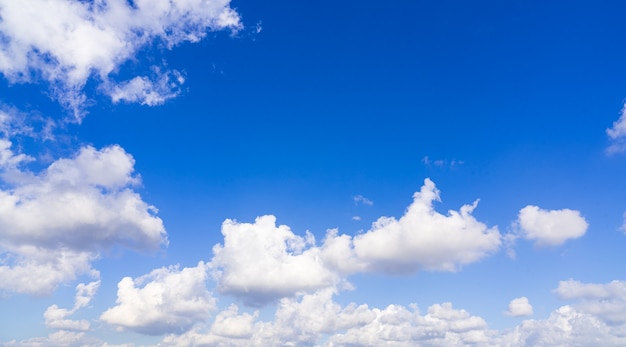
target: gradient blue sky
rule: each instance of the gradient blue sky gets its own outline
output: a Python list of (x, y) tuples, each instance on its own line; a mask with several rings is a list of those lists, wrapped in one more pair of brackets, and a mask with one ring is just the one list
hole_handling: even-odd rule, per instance
[[(626, 90), (623, 1), (393, 1), (389, 2), (176, 0), (160, 2), (110, 0), (86, 1), (0, 0), (0, 112), (2, 123), (0, 229), (0, 346), (218, 346), (237, 345), (356, 346), (497, 346), (624, 345), (626, 341), (625, 215), (626, 117), (622, 115)], [(117, 284), (149, 274), (135, 288), (162, 288), (159, 295), (140, 290), (134, 299)], [(82, 199), (94, 199), (94, 215), (78, 218), (67, 205)], [(142, 202), (135, 217), (124, 215), (122, 192), (130, 192)], [(64, 268), (55, 261), (64, 253), (89, 257)], [(254, 220), (267, 214), (291, 230), (273, 229)], [(59, 274), (59, 279), (39, 284), (35, 269)], [(326, 242), (344, 234), (349, 243), (332, 251)], [(221, 224), (228, 219), (235, 221), (228, 243)], [(75, 299), (80, 283), (95, 289)], [(426, 207), (425, 214), (412, 215), (408, 206)], [(458, 212), (478, 199), (477, 207), (469, 214)], [(431, 201), (425, 197), (438, 188), (441, 201)], [(78, 23), (104, 34), (81, 33)], [(405, 221), (374, 223), (382, 217), (401, 218)], [(164, 230), (145, 226), (160, 219)], [(138, 95), (129, 81), (144, 83)], [(121, 48), (104, 39), (112, 37), (125, 45)], [(43, 313), (67, 309), (53, 318)], [(106, 152), (116, 154), (101, 165)], [(304, 242), (308, 231), (316, 242)], [(128, 16), (112, 13), (115, 6)]]

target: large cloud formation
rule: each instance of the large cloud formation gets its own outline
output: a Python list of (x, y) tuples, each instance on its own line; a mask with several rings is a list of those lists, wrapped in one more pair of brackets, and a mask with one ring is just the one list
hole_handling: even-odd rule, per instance
[(123, 63), (134, 58), (139, 50), (154, 42), (160, 42), (168, 49), (181, 42), (196, 42), (203, 38), (207, 32), (228, 29), (236, 31), (242, 27), (238, 13), (230, 7), (230, 0), (103, 0), (87, 1), (65, 0), (0, 0), (0, 71), (12, 82), (26, 82), (41, 79), (50, 83), (52, 91), (62, 104), (73, 111), (79, 121), (86, 98), (82, 91), (89, 78), (95, 77), (104, 93), (109, 94), (115, 103), (121, 100), (146, 104), (157, 104), (177, 94), (177, 89), (183, 81), (178, 71), (161, 71), (163, 67), (155, 66), (151, 76), (139, 76), (117, 83), (111, 79)]
[(384, 216), (374, 223), (371, 230), (357, 236), (339, 235), (337, 230), (329, 230), (321, 246), (317, 246), (313, 234), (307, 233), (305, 237), (297, 236), (286, 225), (276, 226), (276, 218), (270, 215), (257, 218), (255, 223), (240, 223), (227, 219), (222, 226), (224, 245), (218, 244), (213, 249), (214, 256), (210, 262), (220, 292), (234, 295), (249, 305), (258, 306), (280, 298), (336, 286), (348, 275), (358, 272), (411, 273), (420, 270), (443, 271), (455, 271), (463, 265), (475, 262), (496, 251), (501, 244), (500, 235), (496, 227), (489, 228), (470, 215), (476, 204), (463, 206), (460, 211), (450, 211), (448, 215), (442, 215), (433, 209), (432, 202), (439, 199), (439, 192), (431, 180), (426, 179), (423, 187), (414, 196), (414, 201), (399, 220)]
[(334, 286), (338, 279), (337, 275), (323, 264), (319, 248), (315, 247), (315, 240), (309, 232), (305, 238), (296, 235), (285, 225), (276, 226), (276, 217), (267, 215), (256, 219), (255, 223), (241, 223), (231, 220), (226, 220), (221, 227), (225, 245), (217, 245), (213, 247), (214, 256), (210, 265), (215, 269), (214, 276), (219, 282), (218, 290), (237, 296), (250, 305), (257, 306), (282, 297), (293, 295), (298, 292), (307, 292), (325, 287)]
[(145, 202), (133, 189), (139, 182), (139, 177), (134, 174), (134, 159), (119, 146), (112, 146), (97, 150), (92, 147), (83, 147), (75, 157), (57, 160), (44, 170), (37, 174), (21, 169), (19, 165), (30, 159), (22, 154), (16, 155), (10, 149), (11, 143), (1, 139), (0, 160), (4, 189), (0, 189), (0, 278), (0, 289), (35, 294), (48, 294), (60, 283), (74, 279), (79, 274), (89, 274), (97, 278), (98, 274), (91, 266), (91, 261), (97, 258), (102, 250), (118, 247), (140, 250), (157, 250), (161, 244), (167, 244), (166, 232), (161, 219), (155, 215), (156, 209)]
[(431, 179), (426, 179), (420, 191), (413, 195), (414, 200), (399, 221), (392, 217), (380, 217), (368, 232), (355, 236), (353, 242), (357, 258), (366, 263), (368, 268), (372, 270), (395, 273), (400, 272), (413, 272), (420, 270), (454, 271), (463, 265), (475, 262), (498, 249), (501, 243), (500, 236), (497, 227), (490, 228), (475, 219), (471, 214), (476, 207), (478, 201), (461, 207), (460, 211), (450, 211), (445, 215), (436, 212), (433, 206), (433, 201), (440, 201), (440, 193)]

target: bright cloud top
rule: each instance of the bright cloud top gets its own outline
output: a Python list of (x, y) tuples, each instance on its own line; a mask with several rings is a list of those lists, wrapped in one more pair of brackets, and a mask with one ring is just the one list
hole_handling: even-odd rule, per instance
[(169, 48), (183, 41), (195, 42), (201, 40), (208, 32), (229, 28), (236, 31), (241, 28), (239, 15), (229, 7), (230, 0), (137, 0), (133, 1), (117, 0), (78, 1), (72, 0), (26, 0), (22, 1), (0, 0), (0, 71), (12, 82), (32, 81), (40, 78), (50, 83), (55, 94), (65, 106), (75, 111), (78, 118), (85, 98), (81, 90), (92, 75), (100, 82), (105, 93), (110, 95), (115, 102), (122, 100), (147, 104), (157, 104), (176, 94), (176, 89), (183, 79), (166, 77), (177, 72), (158, 73), (155, 78), (139, 76), (129, 81), (118, 84), (110, 80), (110, 75), (118, 70), (121, 64), (133, 58), (139, 49), (155, 41), (161, 41)]
[(256, 219), (255, 223), (241, 223), (231, 220), (226, 220), (221, 227), (224, 238), (224, 245), (219, 244), (213, 247), (214, 256), (210, 264), (215, 269), (214, 276), (219, 282), (219, 291), (237, 296), (249, 305), (260, 305), (279, 298), (292, 295), (302, 291), (310, 291), (320, 288), (334, 286), (338, 280), (337, 275), (323, 265), (319, 248), (315, 247), (315, 238), (308, 232), (305, 238), (296, 235), (285, 225), (276, 226), (276, 217), (268, 215)]
[(517, 224), (520, 228), (521, 236), (528, 240), (533, 240), (537, 246), (557, 246), (562, 244), (569, 239), (574, 239), (582, 237), (587, 232), (588, 224), (578, 211), (568, 209), (556, 210), (544, 210), (536, 206), (529, 205), (520, 210), (518, 217)]
[(500, 248), (500, 235), (496, 227), (490, 228), (473, 218), (470, 214), (477, 204), (463, 206), (460, 212), (452, 211), (446, 216), (433, 211), (432, 202), (440, 196), (432, 180), (426, 179), (421, 191), (415, 194), (415, 200), (400, 219), (383, 217), (373, 224), (372, 230), (355, 236), (339, 235), (337, 229), (329, 230), (321, 246), (317, 246), (313, 235), (307, 232), (305, 237), (297, 236), (286, 225), (276, 226), (276, 218), (270, 215), (257, 218), (254, 223), (240, 223), (228, 219), (221, 225), (225, 243), (213, 247), (214, 256), (210, 263), (220, 292), (234, 295), (249, 305), (258, 306), (280, 298), (345, 284), (345, 277), (358, 272), (411, 273), (419, 270), (454, 271), (464, 265), (477, 261)]
[(476, 207), (478, 201), (461, 207), (460, 211), (449, 211), (447, 216), (434, 211), (433, 201), (440, 201), (439, 191), (430, 179), (426, 179), (420, 191), (413, 194), (414, 201), (399, 220), (392, 217), (380, 217), (368, 232), (355, 236), (353, 240), (354, 252), (357, 258), (366, 263), (369, 270), (395, 273), (410, 272), (421, 270), (454, 271), (463, 265), (478, 261), (499, 248), (501, 241), (497, 227), (490, 228), (475, 219), (471, 214)]
[(528, 299), (529, 298), (523, 297), (512, 299), (508, 306), (508, 310), (505, 313), (506, 315), (515, 317), (528, 316), (533, 315), (533, 308)]
[(206, 264), (200, 261), (197, 266), (180, 270), (176, 267), (163, 268), (154, 270), (149, 274), (136, 279), (125, 277), (118, 283), (117, 306), (109, 309), (103, 313), (100, 318), (104, 322), (144, 334), (157, 335), (168, 333), (181, 333), (189, 329), (196, 323), (207, 319), (215, 307), (215, 300), (205, 286), (208, 277)]
[(138, 250), (156, 250), (161, 244), (167, 244), (166, 232), (161, 219), (155, 216), (156, 209), (145, 202), (131, 187), (139, 183), (139, 177), (133, 174), (134, 159), (119, 146), (113, 146), (98, 150), (91, 147), (83, 147), (74, 158), (59, 159), (39, 174), (20, 169), (19, 164), (30, 159), (23, 155), (14, 155), (8, 142), (4, 141), (0, 157), (0, 163), (3, 167), (2, 177), (8, 188), (0, 191), (0, 248), (2, 259), (0, 275), (5, 280), (0, 283), (0, 288), (20, 292), (39, 294), (49, 293), (60, 283), (73, 279), (80, 274), (98, 275), (91, 267), (90, 262), (99, 256), (100, 251), (114, 247), (120, 247)]

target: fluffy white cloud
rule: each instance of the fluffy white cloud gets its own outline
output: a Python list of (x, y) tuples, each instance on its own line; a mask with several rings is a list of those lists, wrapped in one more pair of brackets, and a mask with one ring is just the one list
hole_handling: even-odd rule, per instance
[(2, 140), (0, 144), (0, 162), (5, 189), (0, 190), (0, 275), (4, 280), (0, 282), (0, 289), (37, 294), (48, 294), (60, 283), (69, 281), (82, 274), (99, 275), (91, 267), (91, 261), (99, 257), (100, 251), (114, 247), (121, 247), (139, 250), (154, 250), (167, 242), (165, 230), (161, 219), (155, 216), (156, 209), (144, 202), (132, 188), (139, 183), (139, 177), (133, 174), (134, 159), (119, 146), (113, 146), (98, 150), (91, 147), (83, 147), (74, 158), (60, 159), (38, 174), (19, 169), (19, 164), (29, 159), (22, 154), (14, 155), (10, 148), (10, 142)]
[[(158, 83), (161, 77), (149, 82), (143, 77), (124, 82), (117, 88), (110, 78), (123, 63), (133, 58), (137, 51), (154, 42), (159, 42), (170, 48), (181, 42), (198, 42), (210, 31), (217, 31), (229, 28), (235, 32), (241, 28), (240, 16), (230, 7), (230, 0), (102, 0), (90, 1), (68, 0), (0, 0), (0, 71), (12, 82), (32, 81), (40, 78), (49, 82), (60, 101), (76, 112), (75, 116), (80, 117), (82, 104), (85, 99), (81, 89), (92, 75), (103, 84), (105, 91), (118, 100), (136, 101), (149, 104), (159, 99), (167, 98), (177, 89), (180, 81), (171, 81), (175, 84), (172, 89)], [(143, 81), (143, 96), (137, 96), (136, 81)], [(127, 90), (127, 95), (119, 94)]]
[(504, 313), (510, 316), (516, 317), (525, 316), (529, 316), (533, 314), (533, 310), (532, 306), (529, 302), (528, 298), (524, 297), (519, 297), (521, 298), (516, 298), (511, 301), (508, 306), (508, 310)]
[(609, 325), (592, 315), (580, 312), (570, 306), (562, 306), (551, 313), (547, 320), (525, 320), (512, 331), (504, 334), (491, 345), (517, 347), (548, 346), (622, 346), (626, 344), (623, 328), (615, 327)]
[(285, 225), (276, 226), (276, 218), (270, 215), (256, 218), (255, 223), (241, 223), (231, 220), (226, 220), (221, 227), (224, 238), (224, 245), (218, 244), (213, 247), (214, 256), (210, 263), (214, 270), (214, 277), (218, 282), (219, 292), (231, 294), (242, 299), (246, 304), (258, 306), (282, 297), (291, 296), (299, 292), (306, 292), (335, 285), (340, 280), (334, 272), (325, 267), (320, 256), (320, 249), (315, 246), (315, 240), (312, 234), (307, 233), (305, 238), (296, 235)]
[(206, 288), (207, 272), (207, 265), (200, 261), (197, 266), (180, 270), (176, 267), (163, 268), (154, 270), (149, 274), (135, 279), (128, 277), (123, 278), (118, 284), (117, 305), (105, 311), (100, 317), (101, 321), (126, 329), (150, 335), (156, 335), (168, 333), (181, 333), (188, 330), (196, 323), (206, 320), (215, 308), (215, 300)]
[(433, 207), (433, 201), (440, 201), (439, 191), (430, 179), (426, 179), (420, 191), (414, 194), (414, 200), (399, 221), (392, 217), (380, 217), (368, 232), (355, 236), (353, 240), (354, 252), (357, 258), (371, 270), (394, 273), (402, 273), (426, 270), (455, 271), (462, 265), (475, 262), (498, 250), (501, 242), (497, 227), (490, 228), (475, 219), (471, 214), (477, 204), (461, 206), (460, 211), (450, 211), (445, 215), (436, 212)]
[(214, 256), (210, 263), (214, 270), (214, 277), (218, 282), (218, 289), (223, 293), (232, 294), (250, 305), (262, 305), (278, 298), (291, 296), (297, 293), (309, 293), (321, 288), (332, 287), (342, 282), (344, 277), (357, 272), (411, 273), (420, 270), (432, 270), (455, 271), (462, 265), (478, 261), (498, 249), (501, 243), (497, 227), (489, 228), (470, 215), (476, 204), (463, 206), (460, 211), (450, 211), (448, 215), (440, 214), (433, 210), (432, 201), (439, 199), (439, 193), (432, 181), (426, 179), (421, 191), (415, 194), (413, 203), (399, 220), (384, 216), (374, 223), (371, 230), (357, 236), (339, 235), (337, 229), (329, 230), (321, 246), (316, 246), (313, 236), (308, 232), (305, 237), (294, 235), (286, 225), (276, 226), (275, 216), (261, 216), (252, 224), (226, 220), (223, 224), (224, 245), (217, 245), (213, 248)]
[(529, 240), (533, 240), (537, 246), (555, 246), (560, 245), (569, 239), (575, 239), (583, 236), (587, 232), (588, 224), (578, 211), (568, 209), (556, 210), (544, 210), (536, 206), (529, 205), (520, 210), (517, 221), (522, 237)]
[(371, 310), (375, 313), (375, 319), (363, 326), (349, 329), (344, 333), (339, 333), (330, 337), (328, 346), (457, 346), (475, 345), (486, 344), (493, 333), (487, 329), (487, 324), (481, 317), (472, 316), (464, 310), (454, 309), (450, 303), (432, 305), (428, 310), (428, 314), (422, 316), (414, 305), (411, 310), (401, 306), (391, 305), (382, 310), (378, 309)]
[(45, 322), (48, 327), (58, 329), (81, 331), (88, 330), (90, 326), (89, 322), (85, 320), (76, 321), (65, 318), (75, 313), (79, 309), (87, 306), (97, 291), (101, 281), (95, 281), (88, 284), (80, 283), (76, 288), (76, 295), (74, 307), (70, 310), (60, 308), (56, 305), (50, 306), (44, 313)]
[(237, 322), (238, 330), (246, 333), (235, 336), (216, 335), (214, 327), (205, 334), (195, 328), (182, 335), (169, 335), (164, 340), (162, 346), (334, 346), (462, 346), (472, 344), (486, 344), (495, 333), (488, 330), (484, 320), (465, 311), (455, 309), (448, 303), (430, 306), (426, 315), (421, 315), (414, 304), (408, 309), (402, 306), (391, 305), (384, 309), (370, 308), (366, 305), (350, 304), (343, 307), (332, 300), (334, 289), (326, 288), (314, 293), (305, 295), (300, 298), (284, 298), (279, 303), (272, 322), (252, 321), (253, 316), (248, 314), (236, 315), (237, 311), (232, 306), (226, 311), (229, 316), (245, 319), (245, 323)]
[(600, 319), (611, 324), (622, 324), (626, 323), (626, 282), (617, 280), (604, 284), (584, 283), (574, 280), (560, 281), (558, 288), (555, 291), (562, 299), (579, 301), (573, 305), (577, 310), (602, 318)]

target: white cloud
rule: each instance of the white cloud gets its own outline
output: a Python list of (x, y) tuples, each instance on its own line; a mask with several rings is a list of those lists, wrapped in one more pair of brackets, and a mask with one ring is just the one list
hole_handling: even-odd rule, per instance
[(89, 347), (102, 346), (95, 343), (93, 340), (86, 337), (85, 332), (79, 332), (62, 330), (49, 334), (46, 338), (38, 337), (18, 342), (14, 340), (0, 345), (4, 347), (70, 347), (74, 346)]
[(83, 147), (74, 158), (60, 159), (52, 163), (48, 168), (37, 174), (19, 168), (20, 164), (28, 159), (25, 155), (14, 155), (10, 148), (10, 143), (3, 140), (0, 144), (0, 163), (2, 167), (2, 177), (7, 188), (0, 190), (0, 274), (5, 280), (0, 282), (0, 289), (35, 294), (48, 294), (59, 284), (75, 279), (78, 275), (89, 274), (97, 278), (97, 272), (91, 268), (91, 262), (98, 257), (102, 250), (119, 247), (141, 250), (154, 250), (167, 242), (165, 230), (161, 219), (155, 216), (156, 209), (144, 202), (131, 188), (139, 183), (139, 177), (133, 174), (134, 159), (117, 145), (98, 150), (91, 147)]
[(618, 152), (623, 152), (626, 148), (626, 103), (621, 111), (619, 119), (614, 122), (611, 128), (606, 129), (606, 133), (611, 141), (611, 145), (607, 149), (607, 153), (612, 154)]
[(536, 206), (529, 205), (521, 209), (518, 216), (517, 225), (521, 231), (521, 236), (528, 240), (534, 240), (537, 246), (557, 246), (562, 244), (569, 239), (574, 239), (582, 237), (587, 232), (588, 224), (578, 211), (568, 209), (556, 210), (543, 210)]
[(504, 314), (515, 317), (528, 316), (533, 315), (533, 308), (528, 299), (529, 298), (523, 297), (512, 299), (508, 306), (508, 310)]
[(264, 304), (282, 297), (291, 296), (299, 292), (306, 292), (335, 285), (339, 279), (334, 272), (325, 267), (320, 257), (320, 250), (316, 247), (313, 235), (307, 232), (305, 238), (296, 235), (285, 225), (276, 226), (276, 217), (269, 215), (257, 218), (253, 224), (226, 220), (221, 227), (224, 238), (224, 245), (218, 244), (213, 247), (214, 256), (210, 262), (220, 292), (231, 294), (243, 300), (246, 304), (256, 306)]
[(167, 100), (178, 96), (180, 92), (180, 85), (184, 84), (184, 79), (178, 71), (171, 71), (164, 74), (160, 74), (157, 69), (157, 77), (152, 80), (144, 76), (140, 77), (138, 76), (128, 81), (113, 85), (108, 86), (108, 93), (115, 104), (121, 101), (132, 103), (139, 103), (143, 105), (154, 106), (162, 104)]
[(413, 272), (419, 270), (455, 271), (462, 265), (478, 261), (498, 249), (501, 243), (497, 227), (490, 228), (475, 219), (471, 214), (477, 204), (461, 206), (460, 211), (450, 211), (445, 215), (436, 212), (433, 207), (433, 201), (439, 201), (439, 193), (431, 179), (426, 179), (420, 191), (414, 194), (414, 200), (402, 217), (398, 220), (392, 217), (382, 217), (377, 220), (369, 231), (354, 237), (353, 242), (355, 255), (360, 261), (365, 262), (370, 270), (394, 273)]
[(207, 265), (200, 261), (197, 266), (180, 270), (176, 267), (163, 268), (154, 270), (149, 274), (135, 279), (128, 277), (123, 278), (118, 284), (117, 305), (105, 311), (100, 317), (102, 321), (116, 326), (145, 334), (154, 335), (169, 333), (181, 333), (191, 328), (195, 323), (205, 321), (215, 308), (215, 300), (206, 288), (207, 272)]
[(362, 204), (370, 206), (373, 206), (373, 201), (370, 200), (361, 195), (358, 195), (353, 198), (355, 204)]
[(252, 224), (226, 220), (223, 224), (224, 245), (217, 245), (213, 248), (214, 256), (210, 263), (220, 292), (234, 295), (249, 305), (259, 306), (277, 299), (341, 284), (346, 285), (345, 276), (358, 272), (410, 273), (420, 270), (455, 271), (463, 265), (477, 261), (500, 248), (500, 235), (496, 227), (489, 228), (470, 215), (476, 204), (463, 206), (460, 211), (450, 211), (447, 216), (435, 212), (431, 203), (439, 197), (433, 182), (427, 179), (421, 191), (414, 196), (415, 200), (404, 216), (398, 220), (387, 217), (380, 218), (368, 232), (355, 236), (339, 235), (337, 229), (329, 230), (321, 246), (316, 246), (313, 236), (307, 232), (306, 237), (296, 236), (286, 225), (276, 226), (274, 216), (261, 216)]
[[(230, 0), (137, 0), (130, 2), (123, 0), (98, 0), (89, 2), (72, 0), (25, 0), (17, 2), (12, 0), (0, 0), (0, 71), (12, 82), (32, 81), (42, 79), (50, 83), (52, 90), (63, 104), (74, 111), (78, 121), (82, 115), (82, 105), (86, 98), (82, 90), (90, 76), (106, 85), (111, 83), (111, 75), (116, 73), (122, 64), (131, 59), (142, 48), (155, 42), (163, 43), (168, 49), (181, 42), (197, 42), (205, 36), (207, 32), (228, 29), (236, 31), (242, 27), (239, 16), (230, 6)], [(170, 97), (173, 92), (159, 84), (160, 77), (147, 83), (144, 77), (137, 77), (144, 82), (144, 91), (151, 100)], [(131, 88), (126, 96), (121, 96), (121, 92), (136, 80), (132, 78), (130, 82), (123, 83), (121, 89), (109, 88), (106, 92), (121, 99), (149, 104), (146, 97), (138, 97), (135, 89)]]
[(304, 295), (300, 298), (285, 298), (279, 301), (273, 321), (252, 321), (256, 316), (248, 314), (238, 315), (235, 307), (231, 306), (225, 311), (227, 316), (240, 318), (244, 322), (237, 322), (237, 330), (245, 333), (234, 336), (215, 335), (216, 321), (208, 332), (204, 333), (197, 328), (180, 335), (169, 335), (163, 341), (162, 346), (334, 346), (458, 346), (485, 343), (494, 332), (489, 331), (484, 320), (465, 311), (452, 308), (452, 304), (431, 305), (426, 315), (421, 315), (414, 304), (410, 309), (396, 305), (391, 305), (384, 309), (370, 308), (366, 305), (349, 304), (343, 307), (332, 300), (335, 290), (331, 288), (325, 288), (314, 293)]
[(626, 282), (617, 280), (604, 284), (584, 283), (574, 280), (560, 281), (558, 288), (554, 291), (563, 299), (570, 300), (579, 300), (573, 306), (578, 310), (582, 312), (594, 315), (611, 324), (626, 323)]
[(504, 334), (494, 345), (517, 347), (548, 346), (624, 346), (626, 342), (623, 332), (618, 328), (608, 325), (593, 315), (580, 312), (570, 306), (565, 305), (552, 312), (546, 320), (525, 320), (512, 331)]
[(66, 319), (69, 316), (73, 314), (79, 309), (87, 306), (97, 291), (101, 281), (95, 281), (85, 285), (84, 283), (80, 283), (76, 288), (77, 292), (74, 307), (70, 310), (60, 308), (56, 305), (49, 306), (44, 315), (46, 326), (57, 329), (80, 331), (85, 331), (89, 329), (90, 325), (88, 321), (84, 320), (77, 321)]

